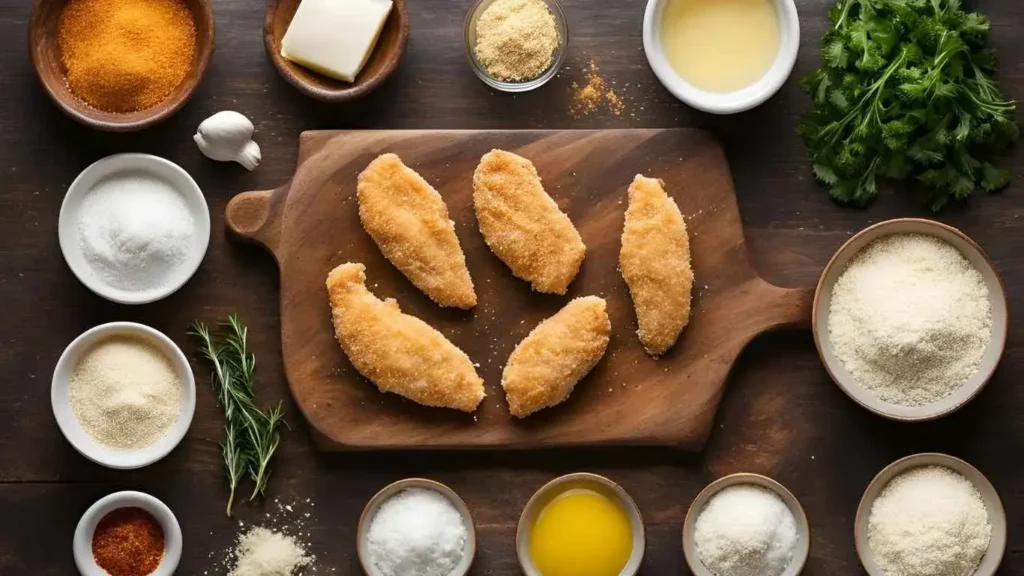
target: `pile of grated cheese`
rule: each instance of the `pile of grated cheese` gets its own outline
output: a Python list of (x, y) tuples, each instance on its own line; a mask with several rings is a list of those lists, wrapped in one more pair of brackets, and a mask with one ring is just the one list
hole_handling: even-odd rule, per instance
[(938, 465), (912, 469), (894, 478), (884, 489), (872, 505), (868, 525), (868, 542), (877, 563), (886, 576), (972, 576), (988, 548), (992, 530), (985, 505), (980, 494), (971, 482), (955, 471)]
[(308, 555), (304, 546), (291, 536), (262, 527), (254, 527), (239, 537), (234, 553), (237, 562), (228, 576), (295, 576), (299, 571), (312, 563), (312, 558)]
[(854, 257), (840, 276), (833, 289), (828, 320), (829, 338), (836, 354), (855, 381), (885, 402), (905, 406), (923, 406), (950, 396), (975, 373), (991, 337), (993, 324), (988, 290), (982, 276), (955, 247), (935, 237), (909, 234), (897, 234), (875, 240)]

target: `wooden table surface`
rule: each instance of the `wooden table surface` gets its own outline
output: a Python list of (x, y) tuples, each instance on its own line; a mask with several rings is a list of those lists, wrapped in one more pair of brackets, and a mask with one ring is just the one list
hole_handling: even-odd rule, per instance
[[(531, 94), (511, 96), (491, 92), (471, 72), (465, 60), (461, 26), (470, 0), (417, 0), (411, 4), (412, 32), (406, 57), (394, 77), (363, 102), (338, 106), (321, 105), (303, 96), (280, 78), (265, 56), (261, 34), (263, 6), (252, 0), (216, 0), (217, 46), (206, 78), (190, 104), (166, 124), (134, 135), (92, 133), (63, 116), (38, 87), (26, 51), (28, 0), (0, 0), (0, 395), (0, 574), (66, 575), (74, 573), (70, 542), (78, 518), (96, 499), (122, 488), (146, 491), (165, 501), (179, 517), (186, 542), (179, 574), (224, 574), (223, 555), (239, 528), (223, 514), (226, 491), (220, 460), (221, 419), (201, 370), (196, 416), (186, 439), (168, 458), (147, 468), (129, 472), (104, 469), (82, 458), (62, 437), (51, 414), (48, 385), (57, 356), (76, 335), (97, 324), (117, 320), (139, 321), (160, 329), (191, 351), (183, 333), (193, 318), (212, 320), (236, 311), (251, 327), (251, 344), (258, 357), (263, 399), (288, 398), (281, 368), (276, 269), (262, 251), (230, 241), (223, 232), (223, 207), (235, 192), (276, 187), (293, 173), (299, 131), (316, 128), (591, 128), (696, 126), (711, 129), (723, 140), (732, 167), (749, 244), (762, 275), (781, 285), (811, 285), (839, 243), (869, 223), (896, 216), (929, 215), (908, 198), (890, 195), (862, 212), (835, 206), (813, 182), (793, 125), (809, 105), (797, 81), (819, 63), (817, 44), (826, 27), (827, 0), (798, 0), (803, 36), (796, 71), (779, 94), (757, 110), (725, 119), (698, 113), (676, 102), (656, 81), (644, 58), (640, 33), (643, 5), (640, 0), (563, 0), (572, 36), (565, 70), (547, 86)], [(863, 574), (852, 543), (853, 516), (862, 492), (875, 473), (898, 457), (921, 451), (944, 451), (964, 458), (985, 472), (1003, 497), (1011, 535), (1001, 574), (1024, 574), (1024, 457), (1024, 389), (1015, 380), (1024, 369), (1023, 324), (1016, 313), (1001, 368), (982, 395), (959, 413), (934, 424), (904, 425), (884, 421), (857, 407), (833, 385), (820, 364), (809, 332), (775, 333), (751, 343), (733, 373), (710, 443), (701, 455), (658, 449), (606, 449), (503, 453), (318, 454), (293, 404), (268, 493), (283, 503), (313, 501), (308, 533), (322, 574), (359, 574), (354, 538), (358, 515), (370, 495), (389, 482), (408, 476), (427, 476), (447, 483), (462, 495), (475, 515), (479, 541), (474, 575), (517, 575), (513, 535), (520, 510), (537, 486), (563, 473), (584, 470), (606, 474), (623, 485), (637, 501), (647, 523), (648, 545), (643, 575), (688, 574), (680, 547), (681, 522), (692, 499), (711, 479), (739, 471), (764, 473), (787, 485), (802, 502), (813, 528), (812, 554), (805, 575), (840, 576)], [(78, 284), (62, 259), (57, 240), (57, 216), (64, 191), (81, 169), (103, 156), (128, 150), (165, 156), (187, 169), (207, 194), (214, 230), (208, 255), (194, 279), (164, 302), (138, 307), (114, 306)], [(1004, 277), (1013, 312), (1024, 307), (1024, 146), (1012, 156), (1016, 182), (1007, 192), (942, 214), (939, 218), (962, 228), (990, 253)], [(265, 162), (254, 172), (204, 159), (190, 139), (200, 120), (221, 109), (235, 109), (254, 119)], [(1000, 52), (1002, 85), (1011, 97), (1024, 98), (1024, 3), (1013, 0), (981, 0), (977, 4), (994, 22), (993, 42)], [(569, 113), (572, 82), (584, 82), (582, 68), (592, 60), (626, 105), (620, 116), (604, 110), (578, 119)], [(238, 505), (239, 518), (257, 521), (276, 505)]]

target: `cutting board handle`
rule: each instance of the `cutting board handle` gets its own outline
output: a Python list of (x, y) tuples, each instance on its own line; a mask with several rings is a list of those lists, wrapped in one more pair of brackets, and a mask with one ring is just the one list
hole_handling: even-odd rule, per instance
[(815, 288), (787, 288), (774, 285), (762, 280), (760, 288), (761, 295), (760, 299), (766, 306), (772, 310), (771, 321), (765, 330), (770, 330), (786, 328), (811, 328), (813, 304)]
[(226, 209), (225, 222), (229, 230), (241, 239), (262, 245), (273, 253), (280, 238), (280, 220), (278, 216), (277, 204), (284, 196), (284, 187), (275, 190), (253, 191), (240, 193), (232, 198), (229, 202)]

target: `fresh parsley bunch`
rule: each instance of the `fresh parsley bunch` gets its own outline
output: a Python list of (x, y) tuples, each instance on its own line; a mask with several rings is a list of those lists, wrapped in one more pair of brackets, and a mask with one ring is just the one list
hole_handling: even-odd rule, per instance
[(1010, 172), (989, 163), (994, 153), (1014, 143), (1019, 132), (1015, 117), (1016, 102), (1005, 99), (993, 78), (996, 68), (995, 52), (985, 47), (990, 25), (985, 15), (963, 11), (961, 0), (839, 0), (829, 13), (833, 26), (823, 40), (824, 66), (804, 79), (802, 85), (813, 99), (813, 110), (800, 124), (799, 132), (808, 147), (815, 176), (837, 201), (863, 206), (878, 194), (878, 177), (915, 181), (924, 201), (937, 211), (952, 200), (965, 200), (977, 190), (996, 191), (1010, 184)]

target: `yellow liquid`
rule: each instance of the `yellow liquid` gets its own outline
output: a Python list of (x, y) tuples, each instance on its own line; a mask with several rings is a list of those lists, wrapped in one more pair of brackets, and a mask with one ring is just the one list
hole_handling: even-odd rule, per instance
[(556, 497), (543, 508), (533, 527), (530, 543), (530, 555), (534, 565), (542, 576), (618, 576), (629, 559), (633, 544), (630, 520), (618, 502), (598, 492), (586, 489), (572, 489)]
[(668, 60), (678, 74), (697, 88), (714, 92), (731, 92), (750, 86), (760, 79), (773, 63), (780, 46), (780, 32), (778, 18), (771, 0), (670, 0), (663, 15), (661, 34), (661, 41)]

